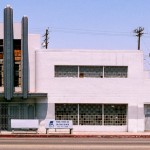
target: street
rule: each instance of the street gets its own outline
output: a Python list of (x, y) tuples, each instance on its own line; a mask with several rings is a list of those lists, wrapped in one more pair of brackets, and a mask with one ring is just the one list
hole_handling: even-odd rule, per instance
[(1, 138), (0, 141), (0, 150), (149, 150), (150, 148), (150, 143), (148, 137), (147, 139), (133, 138), (125, 138), (127, 139), (121, 138), (116, 139), (114, 138)]

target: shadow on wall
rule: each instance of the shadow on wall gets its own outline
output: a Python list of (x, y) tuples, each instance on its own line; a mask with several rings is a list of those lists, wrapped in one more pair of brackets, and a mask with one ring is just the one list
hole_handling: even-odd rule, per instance
[(46, 100), (42, 103), (36, 103), (35, 111), (36, 113), (36, 118), (39, 119), (40, 124), (41, 122), (41, 121), (45, 120), (46, 116), (47, 116), (48, 106), (48, 101)]

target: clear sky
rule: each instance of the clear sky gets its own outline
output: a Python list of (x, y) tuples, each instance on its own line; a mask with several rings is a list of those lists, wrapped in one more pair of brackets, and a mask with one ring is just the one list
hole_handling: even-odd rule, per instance
[(50, 35), (49, 44), (49, 48), (58, 48), (67, 49), (71, 48), (76, 49), (118, 49), (122, 50), (127, 49), (137, 49), (137, 38), (133, 32), (133, 30), (140, 26), (145, 28), (144, 32), (147, 33), (143, 35), (141, 42), (141, 49), (145, 52), (146, 56), (150, 51), (150, 0), (0, 0), (0, 22), (3, 22), (3, 10), (6, 5), (9, 4), (11, 5), (14, 11), (14, 21), (19, 23), (23, 15), (27, 15), (29, 19), (29, 33), (37, 33), (44, 34), (47, 27), (49, 27)]

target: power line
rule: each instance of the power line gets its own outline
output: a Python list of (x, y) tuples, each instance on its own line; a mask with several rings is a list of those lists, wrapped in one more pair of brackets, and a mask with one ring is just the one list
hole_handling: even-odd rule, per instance
[(93, 30), (81, 29), (76, 29), (62, 28), (51, 28), (51, 31), (54, 32), (70, 33), (81, 34), (96, 35), (104, 35), (108, 36), (106, 35), (113, 36), (132, 36), (131, 33), (127, 32), (118, 32), (104, 31)]
[[(106, 31), (105, 30), (103, 31), (90, 29), (86, 29), (72, 28), (64, 28), (50, 27), (50, 30), (53, 32), (58, 32), (69, 33), (84, 34), (95, 34), (110, 35), (125, 35), (129, 36), (130, 35), (134, 33), (128, 32), (120, 32)], [(44, 29), (40, 28), (31, 28), (31, 30), (36, 31), (40, 31)]]
[[(82, 29), (64, 28), (50, 27), (51, 32), (67, 33), (76, 34), (83, 35), (81, 34), (85, 35), (83, 34), (88, 35), (97, 35), (112, 36), (128, 36), (132, 37), (130, 36), (134, 36), (136, 35), (132, 33), (134, 32), (123, 32), (119, 31), (121, 32), (106, 31), (95, 30), (87, 29)], [(37, 28), (32, 28), (31, 30), (37, 31), (41, 31), (43, 29)], [(144, 37), (148, 38), (150, 37), (150, 33), (143, 33), (145, 34)]]
[(114, 33), (110, 33), (98, 32), (83, 32), (85, 31), (81, 32), (68, 31), (58, 30), (52, 30), (52, 32), (56, 32), (67, 33), (79, 34), (82, 35), (80, 34), (94, 35), (99, 35), (112, 36), (133, 36), (135, 35), (127, 34)]

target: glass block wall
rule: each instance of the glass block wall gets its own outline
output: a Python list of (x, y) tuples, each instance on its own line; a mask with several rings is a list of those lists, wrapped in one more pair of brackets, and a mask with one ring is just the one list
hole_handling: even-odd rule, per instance
[(127, 112), (126, 105), (105, 105), (104, 110), (104, 125), (126, 125), (126, 116)]
[(107, 78), (119, 78), (117, 77), (123, 78), (127, 78), (127, 67), (125, 66), (105, 66), (104, 69), (104, 77)]
[(58, 120), (73, 120), (73, 124), (76, 125), (104, 125), (119, 126), (126, 125), (127, 121), (126, 122), (127, 116), (127, 105), (125, 104), (113, 104), (115, 105), (109, 104), (55, 104), (55, 119)]
[(73, 124), (76, 125), (78, 124), (78, 105), (76, 104), (56, 104), (55, 107), (55, 119), (58, 120), (73, 120)]
[(103, 76), (103, 67), (99, 66), (79, 66), (79, 77), (89, 77), (102, 78)]
[(76, 66), (55, 66), (55, 77), (78, 77), (78, 67)]
[(102, 105), (90, 104), (80, 104), (79, 107), (79, 124), (82, 125), (102, 125)]
[(90, 78), (127, 78), (128, 74), (128, 67), (126, 66), (55, 66), (55, 77), (67, 77)]

